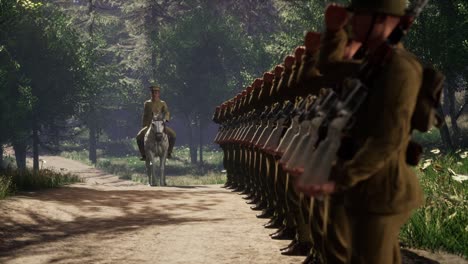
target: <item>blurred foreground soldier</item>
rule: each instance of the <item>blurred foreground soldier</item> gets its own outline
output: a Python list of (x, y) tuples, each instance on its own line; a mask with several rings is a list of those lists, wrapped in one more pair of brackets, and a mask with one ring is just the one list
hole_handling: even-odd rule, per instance
[(352, 140), (357, 150), (351, 157), (339, 159), (332, 173), (332, 181), (323, 184), (307, 186), (302, 190), (314, 196), (321, 196), (336, 192), (343, 192), (350, 233), (349, 237), (341, 237), (352, 252), (349, 252), (351, 263), (401, 263), (400, 249), (398, 241), (398, 235), (401, 227), (409, 218), (412, 210), (420, 206), (423, 201), (422, 191), (415, 173), (407, 164), (407, 149), (411, 140), (412, 120), (422, 82), (423, 70), (415, 56), (404, 49), (402, 44), (388, 38), (400, 24), (405, 13), (406, 0), (353, 0), (348, 10), (354, 13), (351, 19), (353, 38), (366, 46), (369, 53), (366, 58), (370, 67), (367, 76), (359, 76), (368, 88), (368, 94), (355, 116), (355, 123), (348, 135)]
[[(153, 116), (159, 114), (159, 113), (164, 114), (164, 118), (166, 122), (170, 120), (170, 113), (166, 102), (160, 99), (160, 94), (161, 90), (160, 87), (154, 85), (149, 87), (151, 94), (151, 100), (145, 101), (144, 106), (144, 111), (142, 119), (142, 128), (137, 135), (136, 138), (139, 150), (142, 157), (141, 160), (145, 160), (146, 158), (144, 148), (144, 137), (151, 123)], [(176, 134), (174, 130), (167, 126), (166, 123), (164, 132), (168, 135), (169, 143), (167, 158), (172, 158), (172, 153), (176, 138)]]
[[(317, 65), (318, 69), (329, 79), (338, 84), (351, 74), (357, 72), (361, 63), (358, 61), (350, 59), (356, 50), (349, 39), (345, 31), (345, 27), (349, 19), (348, 11), (342, 6), (332, 4), (327, 7), (325, 15), (326, 32), (323, 34), (322, 43)], [(347, 240), (350, 236), (349, 222), (344, 204), (345, 199), (344, 194), (340, 192), (330, 195), (329, 202), (318, 200), (315, 201), (315, 221), (314, 225), (317, 244), (325, 263), (344, 264), (349, 262), (351, 252), (349, 244)], [(350, 47), (354, 48), (350, 52)]]

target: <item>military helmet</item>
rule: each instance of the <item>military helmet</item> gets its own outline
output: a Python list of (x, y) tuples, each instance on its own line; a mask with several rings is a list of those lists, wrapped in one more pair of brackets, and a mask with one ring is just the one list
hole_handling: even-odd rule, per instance
[(256, 78), (252, 84), (253, 89), (259, 89), (263, 83), (263, 79), (261, 78)]
[(152, 85), (149, 87), (150, 91), (160, 91), (161, 90), (159, 86), (156, 85)]
[(352, 0), (351, 4), (347, 9), (353, 12), (364, 12), (379, 13), (397, 16), (404, 16), (406, 7), (406, 0)]
[(284, 66), (286, 70), (291, 70), (293, 65), (295, 61), (295, 57), (293, 56), (289, 55), (285, 57), (284, 62)]
[(275, 76), (275, 77), (280, 78), (283, 71), (284, 71), (284, 67), (281, 65), (277, 65), (274, 70)]
[(306, 50), (309, 54), (311, 53), (315, 53), (320, 47), (321, 34), (317, 32), (307, 32), (305, 36), (304, 43), (305, 48), (306, 46)]
[(265, 72), (263, 76), (264, 84), (267, 83), (267, 84), (272, 83), (275, 76), (273, 73), (269, 72)]
[(300, 46), (296, 47), (296, 48), (294, 52), (294, 56), (297, 64), (298, 63), (301, 62), (303, 54), (304, 54), (305, 50), (305, 46)]

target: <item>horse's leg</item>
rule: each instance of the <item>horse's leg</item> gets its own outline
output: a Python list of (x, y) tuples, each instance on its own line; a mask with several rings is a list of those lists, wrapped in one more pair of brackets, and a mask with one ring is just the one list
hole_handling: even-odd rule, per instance
[(156, 186), (157, 185), (156, 176), (156, 168), (157, 170), (156, 161), (156, 156), (153, 156), (152, 159), (152, 178), (153, 186)]
[(159, 157), (159, 163), (158, 172), (159, 182), (160, 186), (163, 186), (163, 184), (161, 170), (161, 157), (159, 154), (158, 159)]
[(166, 185), (165, 172), (165, 167), (166, 155), (164, 155), (160, 157), (160, 168), (161, 180), (161, 184), (162, 186), (166, 186), (167, 184)]
[(151, 185), (151, 170), (150, 157), (147, 153), (146, 156), (147, 154), (145, 162), (146, 167), (146, 171), (148, 179), (148, 183), (151, 187), (152, 183)]

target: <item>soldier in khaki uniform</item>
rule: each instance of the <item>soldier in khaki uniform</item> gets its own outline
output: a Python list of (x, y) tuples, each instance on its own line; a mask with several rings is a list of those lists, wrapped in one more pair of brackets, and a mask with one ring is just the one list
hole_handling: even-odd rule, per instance
[[(401, 44), (397, 44), (392, 50), (382, 68), (366, 83), (369, 88), (369, 95), (355, 116), (356, 120), (350, 135), (360, 148), (351, 160), (339, 162), (336, 167), (334, 181), (319, 185), (306, 186), (303, 191), (315, 196), (339, 192), (343, 193), (350, 231), (349, 237), (343, 237), (344, 242), (349, 245), (350, 263), (401, 263), (398, 235), (401, 227), (409, 218), (412, 210), (420, 206), (423, 201), (422, 192), (416, 175), (406, 162), (406, 151), (410, 140), (411, 122), (422, 81), (422, 66), (412, 54), (405, 50)], [(354, 39), (367, 45), (370, 56), (374, 55), (385, 42), (404, 14), (406, 0), (377, 0), (373, 1), (353, 0), (349, 9), (354, 13), (351, 23)]]
[[(142, 129), (138, 133), (136, 137), (137, 143), (142, 157), (141, 160), (145, 160), (144, 142), (144, 138), (147, 131), (151, 123), (153, 116), (160, 113), (164, 115), (164, 119), (169, 122), (170, 118), (170, 113), (166, 102), (160, 99), (160, 95), (161, 89), (157, 86), (153, 85), (149, 87), (151, 94), (151, 100), (145, 101), (144, 106), (144, 111), (142, 119)], [(166, 125), (164, 132), (168, 135), (169, 145), (167, 156), (167, 158), (172, 158), (172, 153), (176, 138), (176, 134), (175, 131)]]
[[(326, 30), (323, 35), (321, 48), (317, 66), (321, 73), (325, 75), (327, 79), (333, 80), (337, 83), (342, 82), (343, 78), (347, 77), (351, 74), (357, 72), (361, 63), (359, 61), (349, 60), (352, 56), (348, 53), (354, 54), (356, 50), (350, 51), (350, 47), (354, 47), (348, 38), (345, 29), (349, 16), (345, 8), (333, 4), (328, 6), (325, 15), (325, 20)], [(346, 239), (350, 236), (350, 229), (347, 223), (349, 222), (344, 204), (344, 193), (336, 193), (329, 196), (329, 203), (322, 201), (315, 201), (316, 239), (319, 243), (319, 248), (326, 263), (340, 264), (348, 263), (351, 253), (350, 246)]]

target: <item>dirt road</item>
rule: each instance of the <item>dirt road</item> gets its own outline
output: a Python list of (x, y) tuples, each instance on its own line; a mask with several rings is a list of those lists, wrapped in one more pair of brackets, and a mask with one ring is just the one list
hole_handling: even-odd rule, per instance
[[(198, 263), (300, 263), (304, 257), (288, 257), (280, 255), (279, 250), (290, 242), (271, 240), (268, 235), (272, 231), (261, 227), (266, 221), (255, 218), (255, 212), (251, 211), (240, 196), (222, 188), (218, 185), (208, 186), (174, 187), (150, 187), (123, 180), (77, 162), (58, 157), (41, 157), (47, 162), (44, 166), (75, 173), (84, 178), (86, 182), (62, 188), (22, 194), (0, 202), (0, 263)], [(440, 259), (442, 263), (467, 263), (458, 257), (449, 255), (433, 254), (433, 258)], [(442, 261), (447, 255), (449, 259)]]

